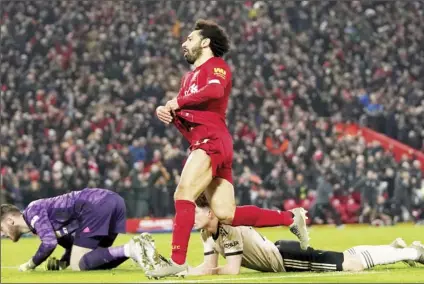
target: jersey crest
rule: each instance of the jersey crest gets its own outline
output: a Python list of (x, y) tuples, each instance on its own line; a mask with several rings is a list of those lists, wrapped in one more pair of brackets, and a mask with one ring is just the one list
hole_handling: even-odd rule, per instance
[(198, 92), (198, 88), (197, 84), (193, 84), (184, 92), (184, 96), (190, 95), (194, 93)]

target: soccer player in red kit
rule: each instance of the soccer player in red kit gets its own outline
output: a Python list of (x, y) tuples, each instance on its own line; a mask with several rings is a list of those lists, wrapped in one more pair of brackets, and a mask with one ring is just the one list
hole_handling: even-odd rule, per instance
[(186, 255), (191, 231), (194, 226), (195, 206), (194, 200), (204, 191), (214, 213), (222, 223), (234, 226), (245, 226), (264, 227), (286, 225), (298, 237), (304, 250), (308, 247), (309, 238), (306, 226), (306, 211), (302, 208), (295, 208), (292, 212), (264, 209), (254, 206), (240, 206), (236, 207), (235, 202), (232, 174), (233, 144), (232, 138), (226, 124), (226, 111), (232, 86), (232, 74), (230, 68), (222, 58), (229, 50), (229, 40), (227, 35), (221, 27), (212, 21), (198, 20), (193, 30), (182, 45), (184, 56), (188, 63), (194, 65), (195, 69), (187, 73), (182, 79), (180, 91), (177, 97), (167, 102), (165, 106), (159, 106), (156, 110), (157, 117), (163, 122), (167, 124), (173, 123), (190, 144), (191, 152), (183, 169), (180, 180), (174, 195), (176, 213), (173, 227), (172, 254), (170, 264), (153, 271), (147, 272), (147, 276), (158, 278), (176, 274), (186, 269)]

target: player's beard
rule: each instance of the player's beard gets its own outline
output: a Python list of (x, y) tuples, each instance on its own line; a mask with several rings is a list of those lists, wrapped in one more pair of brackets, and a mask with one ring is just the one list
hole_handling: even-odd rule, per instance
[(12, 226), (10, 229), (9, 233), (9, 237), (13, 242), (17, 242), (20, 238), (22, 234), (19, 229), (18, 227)]
[(199, 42), (199, 44), (197, 46), (193, 47), (191, 51), (187, 50), (187, 52), (185, 56), (186, 61), (190, 64), (194, 64), (194, 63), (202, 54), (202, 49)]

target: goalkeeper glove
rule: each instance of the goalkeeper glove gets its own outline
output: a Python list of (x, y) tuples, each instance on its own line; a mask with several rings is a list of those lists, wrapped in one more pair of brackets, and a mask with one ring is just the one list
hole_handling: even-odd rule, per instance
[(48, 271), (52, 271), (65, 270), (68, 265), (66, 261), (61, 261), (55, 257), (51, 257), (46, 261), (45, 266), (45, 270)]

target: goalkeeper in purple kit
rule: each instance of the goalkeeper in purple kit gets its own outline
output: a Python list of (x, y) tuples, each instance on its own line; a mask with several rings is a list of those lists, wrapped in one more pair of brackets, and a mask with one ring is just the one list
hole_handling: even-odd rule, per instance
[[(70, 266), (72, 270), (93, 270), (112, 269), (118, 266), (130, 258), (140, 265), (143, 270), (152, 268), (150, 263), (146, 261), (144, 249), (138, 236), (133, 238), (124, 246), (111, 247), (119, 233), (125, 233), (126, 215), (126, 208), (124, 200), (117, 194), (105, 189), (92, 188), (72, 192), (52, 198), (42, 199), (31, 202), (22, 213), (15, 205), (7, 204), (1, 204), (1, 232), (14, 242), (18, 241), (23, 234), (31, 232), (40, 237), (41, 243), (35, 255), (27, 262), (19, 266), (19, 271), (26, 271), (34, 269), (44, 262), (46, 270), (60, 270)], [(60, 259), (48, 258), (58, 245), (62, 246), (66, 251)]]

